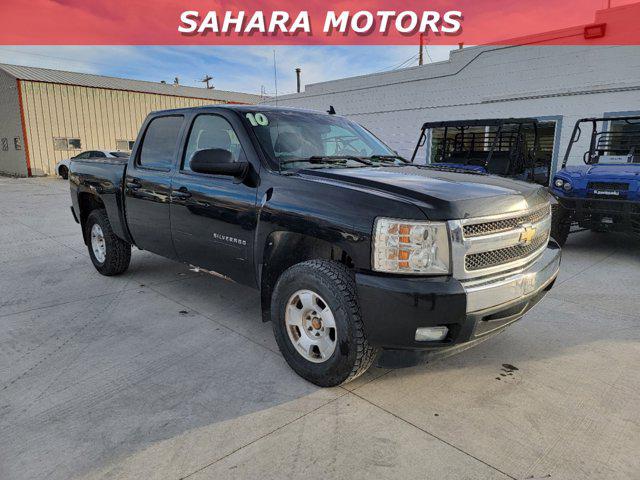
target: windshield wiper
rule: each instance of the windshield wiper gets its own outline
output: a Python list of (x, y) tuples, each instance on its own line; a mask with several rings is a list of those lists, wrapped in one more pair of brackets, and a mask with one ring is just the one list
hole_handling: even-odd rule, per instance
[(404, 163), (410, 163), (409, 160), (408, 160), (401, 156), (397, 155), (370, 155), (369, 159), (375, 160), (386, 161), (392, 161), (399, 160), (403, 162)]
[(361, 158), (356, 156), (342, 155), (338, 155), (336, 156), (313, 156), (305, 158), (291, 159), (287, 160), (283, 160), (278, 163), (283, 164), (288, 164), (302, 162), (306, 162), (314, 164), (329, 164), (344, 163), (348, 160), (355, 161), (367, 165), (372, 165), (371, 161), (365, 158)]

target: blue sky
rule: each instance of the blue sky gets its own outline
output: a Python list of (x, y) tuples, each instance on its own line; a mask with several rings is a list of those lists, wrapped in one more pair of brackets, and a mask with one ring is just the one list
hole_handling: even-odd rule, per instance
[[(202, 47), (90, 46), (40, 46), (34, 47), (12, 46), (0, 46), (0, 62), (82, 72), (153, 81), (172, 81), (177, 75), (181, 84), (191, 86), (204, 86), (200, 81), (206, 73), (214, 78), (213, 83), (216, 88), (254, 93), (260, 93), (262, 85), (270, 96), (274, 94), (273, 50), (275, 49), (278, 69), (278, 94), (294, 93), (296, 87), (294, 68), (301, 67), (303, 85), (322, 81), (416, 65), (418, 46), (288, 46), (262, 47), (250, 46)], [(430, 46), (424, 62), (448, 60), (449, 46)]]

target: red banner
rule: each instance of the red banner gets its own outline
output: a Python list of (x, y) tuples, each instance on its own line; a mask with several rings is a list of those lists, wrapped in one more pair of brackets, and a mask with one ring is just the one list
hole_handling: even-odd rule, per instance
[(314, 0), (303, 2), (289, 0), (260, 2), (256, 1), (236, 2), (192, 0), (115, 0), (109, 1), (87, 0), (33, 0), (16, 3), (4, 3), (0, 44), (9, 45), (281, 45), (417, 44), (419, 34), (423, 34), (425, 43), (430, 45), (475, 44), (527, 44), (574, 45), (585, 44), (640, 45), (640, 2), (601, 9), (603, 0), (570, 0), (566, 1), (538, 0), (487, 0), (429, 1), (408, 0), (400, 2), (364, 1), (340, 1), (327, 6), (327, 2)]

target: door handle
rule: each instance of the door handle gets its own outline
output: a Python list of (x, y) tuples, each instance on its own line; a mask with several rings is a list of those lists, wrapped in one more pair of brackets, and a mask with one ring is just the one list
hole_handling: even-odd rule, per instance
[(141, 183), (139, 183), (139, 180), (134, 178), (130, 180), (125, 183), (126, 187), (132, 189), (138, 189), (142, 187)]
[(181, 187), (177, 190), (175, 190), (171, 193), (173, 193), (173, 197), (177, 199), (186, 199), (191, 197), (192, 193), (185, 187)]

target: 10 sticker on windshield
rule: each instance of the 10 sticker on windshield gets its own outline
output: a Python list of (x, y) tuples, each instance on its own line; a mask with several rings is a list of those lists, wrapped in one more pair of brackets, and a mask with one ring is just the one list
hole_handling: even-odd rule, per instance
[(259, 113), (248, 113), (246, 114), (246, 118), (248, 119), (252, 126), (267, 126), (269, 123), (268, 118), (263, 113), (257, 112)]

